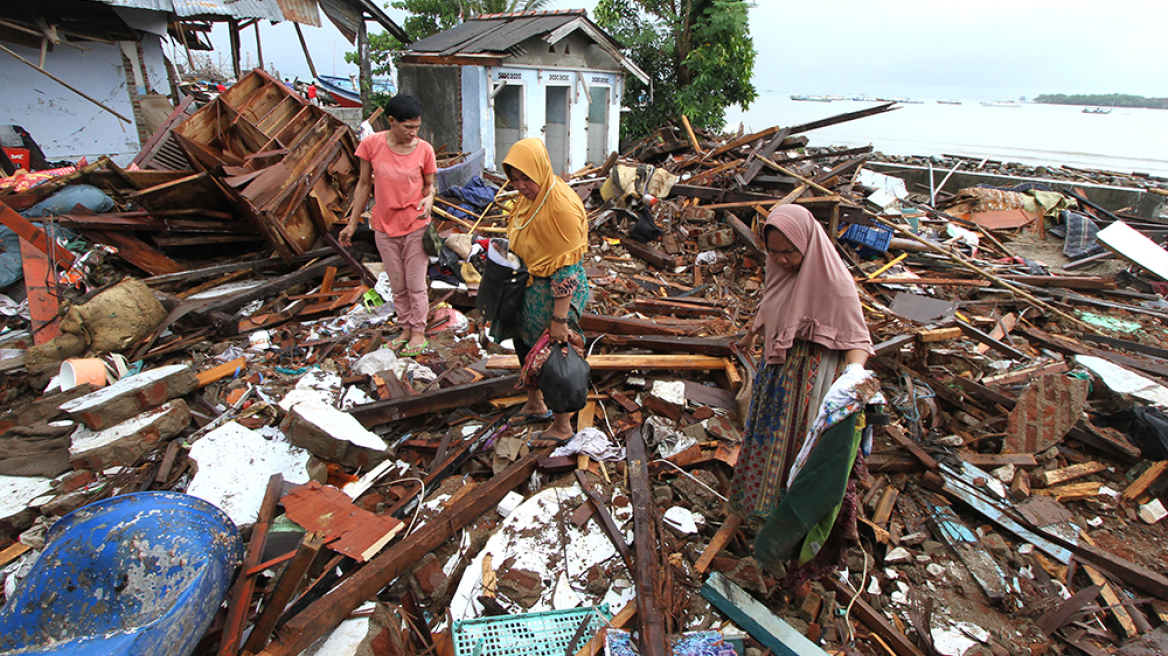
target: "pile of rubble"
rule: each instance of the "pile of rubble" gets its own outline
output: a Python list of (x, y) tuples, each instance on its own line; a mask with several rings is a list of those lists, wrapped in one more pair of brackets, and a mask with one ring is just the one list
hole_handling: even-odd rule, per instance
[[(258, 70), (200, 108), (182, 105), (127, 170), (105, 160), (17, 193), (0, 191), (0, 220), (19, 237), (29, 317), (12, 312), (0, 341), (4, 432), (0, 439), (0, 563), (7, 599), (16, 597), (56, 519), (95, 501), (136, 492), (174, 490), (210, 501), (249, 537), (237, 578), (193, 653), (358, 654), (641, 653), (956, 654), (1163, 653), (1168, 642), (1168, 582), (1163, 567), (1168, 358), (1163, 220), (1090, 201), (1099, 188), (1085, 185), (1070, 195), (1037, 187), (910, 192), (902, 181), (868, 170), (871, 148), (807, 150), (807, 131), (894, 109), (890, 104), (807, 124), (726, 137), (696, 133), (684, 120), (568, 180), (589, 208), (591, 247), (585, 262), (594, 295), (581, 324), (588, 337), (592, 390), (569, 445), (534, 451), (526, 443), (541, 426), (512, 421), (520, 404), (514, 353), (489, 341), (475, 309), (474, 241), (504, 231), (508, 198), (501, 176), (463, 163), (444, 169), (437, 225), (444, 242), (431, 270), (430, 352), (406, 359), (383, 347), (395, 330), (392, 307), (368, 233), (347, 253), (332, 239), (356, 184), (355, 134)], [(838, 576), (786, 590), (751, 555), (752, 533), (725, 508), (756, 360), (736, 345), (759, 300), (765, 254), (755, 227), (774, 205), (801, 203), (822, 220), (852, 268), (877, 349), (873, 360), (893, 417), (866, 460), (860, 543)], [(87, 185), (106, 200), (42, 213), (28, 211), (58, 193)], [(95, 359), (100, 372), (86, 384), (80, 368)]]

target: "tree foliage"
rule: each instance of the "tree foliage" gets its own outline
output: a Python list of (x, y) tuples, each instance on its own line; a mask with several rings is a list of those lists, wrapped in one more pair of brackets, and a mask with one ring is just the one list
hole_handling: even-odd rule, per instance
[(622, 119), (622, 136), (627, 140), (638, 139), (683, 114), (698, 128), (717, 130), (724, 126), (726, 108), (737, 104), (746, 109), (758, 96), (751, 81), (756, 55), (749, 31), (748, 10), (751, 3), (741, 0), (600, 0), (595, 11), (596, 22), (626, 46), (630, 58), (652, 79), (649, 87), (633, 76), (627, 76), (624, 104), (633, 110)]
[(1148, 98), (1136, 95), (1112, 93), (1112, 94), (1044, 94), (1035, 97), (1034, 103), (1114, 107), (1134, 107), (1168, 109), (1168, 98)]

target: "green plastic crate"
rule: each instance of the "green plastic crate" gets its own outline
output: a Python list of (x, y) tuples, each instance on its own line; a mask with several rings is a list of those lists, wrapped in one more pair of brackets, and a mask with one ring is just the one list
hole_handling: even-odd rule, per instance
[(452, 631), (456, 656), (562, 656), (582, 622), (587, 618), (588, 625), (576, 646), (577, 650), (597, 634), (611, 616), (606, 603), (600, 606), (483, 618), (455, 622)]

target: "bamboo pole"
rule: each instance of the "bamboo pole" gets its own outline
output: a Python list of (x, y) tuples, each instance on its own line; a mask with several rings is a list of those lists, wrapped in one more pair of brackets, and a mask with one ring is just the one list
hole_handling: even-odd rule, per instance
[[(897, 233), (921, 244), (933, 251), (947, 257), (976, 274), (1071, 323), (1092, 334), (1103, 335), (1101, 331), (1077, 318), (1070, 315), (1007, 282), (1003, 279), (986, 271), (961, 254), (933, 243), (917, 235), (903, 226), (894, 223), (866, 209), (862, 211), (880, 224), (893, 230)], [(836, 193), (765, 158), (760, 158), (780, 172), (796, 179), (823, 193), (832, 195)]]

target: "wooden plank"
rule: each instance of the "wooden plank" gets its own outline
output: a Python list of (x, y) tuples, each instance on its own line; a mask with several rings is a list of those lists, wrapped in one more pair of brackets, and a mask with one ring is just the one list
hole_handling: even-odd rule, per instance
[(979, 539), (977, 535), (957, 516), (949, 506), (941, 503), (929, 504), (927, 511), (930, 524), (939, 540), (947, 544), (962, 562), (979, 587), (990, 601), (996, 603), (1003, 601), (1009, 593), (1008, 576), (1001, 566)]
[(1098, 462), (1088, 462), (1071, 465), (1067, 467), (1039, 472), (1032, 477), (1032, 483), (1037, 483), (1044, 487), (1048, 487), (1068, 482), (1075, 479), (1104, 471), (1109, 467), (1105, 464)]
[(1081, 483), (1073, 483), (1054, 487), (1033, 489), (1032, 494), (1052, 497), (1059, 501), (1063, 501), (1092, 499), (1098, 496), (1101, 490), (1103, 484), (1099, 482), (1083, 482)]
[(323, 535), (315, 533), (306, 533), (290, 562), (284, 570), (275, 589), (263, 604), (264, 608), (244, 646), (245, 653), (256, 653), (265, 646), (279, 619), (308, 571), (309, 566), (313, 563), (326, 541)]
[(660, 557), (662, 553), (655, 539), (658, 521), (649, 478), (648, 461), (641, 430), (638, 426), (627, 433), (627, 473), (633, 512), (634, 528), (635, 568), (631, 570), (637, 590), (637, 607), (640, 618), (640, 653), (644, 656), (665, 656), (669, 653), (663, 619), (659, 610), (656, 592), (660, 574)]
[(474, 405), (514, 391), (518, 380), (516, 375), (488, 379), (474, 383), (419, 394), (415, 396), (380, 401), (351, 408), (347, 411), (367, 427), (375, 426), (411, 417)]
[(19, 236), (19, 240), (30, 319), (30, 329), (35, 345), (41, 345), (60, 335), (59, 299), (57, 289), (56, 273), (47, 255), (24, 238)]
[(17, 542), (0, 551), (0, 568), (5, 566), (31, 549), (29, 546), (19, 542)]
[[(244, 574), (237, 579), (228, 608), (218, 652), (219, 656), (235, 656), (239, 651), (244, 625), (250, 613), (253, 592), (255, 587), (255, 577)], [(243, 571), (247, 572), (261, 561), (267, 538), (268, 528), (274, 516), (283, 483), (282, 475), (278, 473), (270, 477), (252, 533), (247, 552), (244, 558)]]
[(75, 256), (72, 252), (46, 237), (44, 231), (36, 227), (29, 221), (6, 205), (0, 202), (0, 222), (47, 256), (61, 267), (66, 268), (74, 262)]
[[(88, 230), (82, 230), (82, 234), (93, 241), (116, 247), (118, 251), (118, 257), (150, 275), (158, 275), (179, 273), (185, 271), (184, 267), (164, 255), (141, 240), (129, 234), (104, 230)], [(206, 241), (206, 237), (199, 237), (199, 241)]]
[(598, 518), (599, 524), (622, 558), (630, 573), (634, 571), (634, 564), (632, 554), (625, 539), (624, 534), (617, 526), (612, 516), (608, 511), (603, 500), (595, 489), (587, 480), (583, 471), (577, 469), (574, 473), (578, 483), (584, 491), (594, 509), (594, 516)]
[[(1094, 585), (1100, 586), (1100, 594), (1106, 604), (1110, 606), (1109, 611), (1128, 638), (1134, 637), (1140, 633), (1131, 613), (1123, 606), (1119, 596), (1114, 588), (1099, 570), (1084, 563), (1083, 568)], [(1093, 547), (1097, 546), (1090, 536), (1084, 531), (1080, 531), (1080, 538), (1087, 544)]]
[(676, 267), (681, 266), (682, 262), (679, 258), (671, 256), (664, 252), (656, 249), (641, 242), (628, 238), (622, 237), (620, 240), (621, 245), (632, 255), (639, 258), (660, 269), (664, 269), (670, 272)]
[(506, 494), (525, 481), (534, 470), (537, 460), (549, 451), (536, 449), (478, 487), (474, 495), (467, 495), (375, 558), (335, 586), (324, 596), (287, 621), (280, 630), (280, 642), (269, 645), (261, 654), (265, 656), (292, 656), (301, 652), (348, 617), (351, 612), (417, 563), (423, 555), (435, 550), (465, 526), (496, 505)]
[(851, 607), (853, 611), (868, 628), (884, 642), (892, 646), (893, 653), (897, 656), (925, 656), (921, 650), (900, 631), (890, 624), (884, 617), (882, 613), (871, 606), (845, 583), (840, 581), (835, 576), (828, 576), (821, 579), (821, 583), (830, 591), (835, 592), (837, 604), (842, 607)]
[(1146, 493), (1147, 489), (1161, 476), (1168, 467), (1168, 461), (1156, 461), (1123, 491), (1123, 497), (1129, 500), (1135, 500)]
[(954, 326), (954, 327), (939, 328), (933, 329), (924, 329), (917, 331), (917, 339), (923, 343), (928, 343), (944, 341), (960, 338), (963, 334), (962, 328)]
[(988, 467), (998, 467), (1008, 465), (1013, 465), (1017, 467), (1036, 467), (1038, 463), (1034, 454), (993, 454), (971, 453), (958, 453), (959, 457), (964, 461), (972, 465), (983, 468)]
[(899, 495), (899, 489), (893, 485), (888, 485), (883, 491), (871, 518), (872, 523), (882, 527), (886, 526), (891, 518), (892, 513)]
[(732, 538), (741, 524), (742, 518), (736, 514), (730, 514), (700, 556), (694, 567), (699, 574), (704, 574), (714, 559)]
[(707, 578), (700, 593), (737, 625), (741, 627), (776, 656), (828, 656), (826, 652), (775, 614), (768, 608), (720, 573), (715, 572)]
[(991, 334), (987, 334), (970, 324), (960, 320), (956, 323), (964, 335), (980, 343), (977, 348), (978, 352), (984, 353), (987, 350), (992, 349), (1009, 357), (1021, 361), (1027, 360), (1027, 356), (1017, 349), (1001, 341), (1001, 338), (996, 338)]
[(884, 427), (885, 433), (896, 443), (907, 451), (923, 465), (928, 469), (935, 471), (939, 469), (939, 463), (910, 438), (906, 435), (901, 427), (894, 425), (889, 425)]
[(688, 331), (681, 327), (670, 326), (647, 320), (615, 317), (590, 313), (583, 313), (580, 324), (584, 331), (609, 335), (636, 335), (659, 336), (685, 336)]
[[(594, 355), (586, 359), (593, 371), (677, 370), (717, 371), (725, 369), (722, 358), (709, 356), (661, 354), (643, 355), (631, 355), (610, 354), (606, 355)], [(485, 369), (518, 370), (521, 366), (516, 355), (494, 355), (487, 358)]]
[(743, 222), (731, 213), (727, 212), (724, 217), (725, 222), (732, 228), (740, 240), (749, 250), (753, 254), (761, 259), (765, 259), (765, 246), (761, 238)]
[[(606, 628), (602, 628), (600, 632), (576, 652), (575, 656), (593, 656), (605, 652), (605, 642)], [(636, 615), (637, 609), (635, 600), (626, 604), (609, 622), (612, 628), (622, 628), (628, 624)]]
[(247, 362), (246, 357), (240, 357), (228, 362), (197, 373), (196, 378), (198, 381), (198, 388), (202, 388), (211, 383), (222, 379), (228, 376), (234, 375), (237, 371), (245, 369)]

